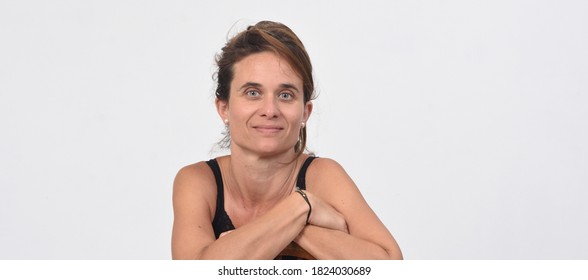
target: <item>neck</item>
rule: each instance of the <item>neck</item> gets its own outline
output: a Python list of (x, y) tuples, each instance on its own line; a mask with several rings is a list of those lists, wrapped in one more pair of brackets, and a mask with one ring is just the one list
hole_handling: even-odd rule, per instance
[(276, 157), (260, 157), (259, 155), (247, 154), (237, 152), (228, 157), (228, 162), (227, 166), (228, 170), (227, 187), (228, 191), (243, 207), (250, 208), (260, 208), (271, 207), (292, 192), (293, 187), (296, 179), (296, 172), (299, 160), (293, 160), (295, 156), (293, 152), (289, 154)]

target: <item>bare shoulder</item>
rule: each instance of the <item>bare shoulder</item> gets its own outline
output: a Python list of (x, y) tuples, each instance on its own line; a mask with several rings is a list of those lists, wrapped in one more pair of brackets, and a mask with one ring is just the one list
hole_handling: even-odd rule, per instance
[(172, 257), (175, 259), (193, 259), (197, 258), (207, 244), (214, 242), (215, 238), (212, 223), (216, 205), (216, 183), (214, 174), (206, 162), (199, 162), (184, 167), (179, 170), (174, 180), (173, 195), (173, 202), (174, 220), (172, 234)]
[(307, 173), (307, 189), (311, 192), (327, 202), (344, 216), (346, 222), (349, 230), (349, 234), (368, 241), (378, 244), (388, 252), (392, 258), (403, 258), (398, 245), (391, 234), (386, 227), (367, 203), (363, 196), (354, 182), (340, 164), (334, 160), (326, 158), (316, 158), (309, 167)]
[(202, 161), (196, 163), (185, 166), (180, 169), (176, 175), (174, 183), (182, 183), (186, 181), (197, 181), (214, 182), (214, 175), (211, 169), (206, 162)]
[(329, 158), (316, 157), (310, 165), (307, 171), (307, 180), (312, 181), (319, 180), (322, 178), (328, 177), (332, 180), (333, 179), (345, 179), (349, 178), (348, 174), (340, 164), (333, 159)]
[(211, 169), (206, 162), (202, 161), (181, 168), (178, 172), (174, 180), (173, 198), (175, 210), (180, 210), (176, 208), (192, 208), (188, 206), (197, 206), (193, 204), (202, 204), (203, 200), (207, 204), (210, 214), (215, 214), (213, 210), (215, 206), (216, 196), (216, 183), (214, 175)]
[[(210, 186), (215, 184), (215, 178), (213, 173), (211, 169), (206, 162), (202, 161), (196, 163), (185, 166), (180, 169), (176, 175), (174, 182), (174, 187), (183, 188), (189, 188), (206, 185)], [(199, 189), (207, 189), (206, 187)]]
[(315, 158), (310, 166), (313, 166), (325, 172), (332, 171), (338, 171), (339, 169), (343, 169), (343, 168), (338, 162), (333, 159), (324, 157), (318, 157), (316, 158)]
[(325, 198), (332, 197), (335, 192), (340, 194), (345, 193), (353, 195), (359, 195), (359, 190), (351, 178), (342, 166), (335, 160), (328, 158), (316, 158), (309, 167), (306, 175), (307, 189), (320, 196)]

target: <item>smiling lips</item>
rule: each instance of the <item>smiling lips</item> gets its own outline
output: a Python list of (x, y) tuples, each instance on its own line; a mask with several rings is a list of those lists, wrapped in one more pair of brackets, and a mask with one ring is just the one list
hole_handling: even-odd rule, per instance
[(258, 126), (253, 126), (254, 129), (262, 133), (267, 134), (273, 134), (281, 131), (283, 128), (278, 126), (272, 125), (256, 125)]

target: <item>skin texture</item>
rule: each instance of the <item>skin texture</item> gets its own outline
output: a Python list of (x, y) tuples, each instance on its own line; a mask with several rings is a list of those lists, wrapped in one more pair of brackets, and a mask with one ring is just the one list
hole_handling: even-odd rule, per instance
[(232, 144), (248, 153), (252, 151), (254, 155), (267, 153), (272, 156), (277, 152), (284, 153), (295, 145), (298, 139), (298, 132), (309, 117), (312, 110), (312, 103), (303, 104), (303, 82), (287, 63), (272, 53), (264, 52), (248, 56), (234, 66), (235, 75), (231, 85), (231, 90), (229, 102), (217, 101), (217, 108), (223, 120), (228, 120), (231, 130)]
[(337, 162), (326, 158), (317, 158), (309, 167), (307, 173), (307, 192), (312, 208), (309, 224), (305, 224), (309, 206), (300, 195), (294, 191), (296, 176), (307, 155), (303, 154), (297, 157), (294, 149), (300, 129), (312, 114), (312, 103), (303, 101), (302, 80), (283, 59), (269, 51), (248, 56), (234, 65), (234, 76), (228, 102), (217, 100), (216, 105), (221, 121), (229, 123), (231, 138), (231, 155), (218, 158), (225, 188), (225, 209), (237, 229), (225, 233), (216, 241), (211, 225), (216, 205), (216, 183), (213, 173), (204, 161), (187, 166), (179, 171), (174, 182), (174, 224), (172, 238), (172, 255), (174, 259), (272, 259), (293, 241), (318, 259), (401, 259), (402, 255), (396, 241), (370, 208), (349, 176)]

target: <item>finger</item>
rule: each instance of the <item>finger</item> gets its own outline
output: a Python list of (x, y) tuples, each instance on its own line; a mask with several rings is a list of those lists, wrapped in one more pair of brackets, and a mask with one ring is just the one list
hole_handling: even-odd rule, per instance
[(219, 238), (220, 238), (232, 232), (234, 230), (230, 230), (225, 232), (224, 232), (220, 234)]

